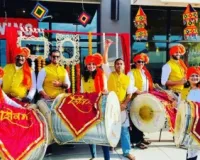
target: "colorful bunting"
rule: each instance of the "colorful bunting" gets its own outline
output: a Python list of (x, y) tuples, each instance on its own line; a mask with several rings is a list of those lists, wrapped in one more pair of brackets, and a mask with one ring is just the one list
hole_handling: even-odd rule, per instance
[(145, 25), (147, 25), (147, 19), (146, 15), (141, 7), (139, 7), (137, 14), (134, 20), (135, 28), (136, 26), (137, 30), (135, 34), (136, 36), (136, 40), (147, 40), (148, 36), (148, 33), (146, 29), (145, 30)]
[(198, 12), (189, 4), (188, 4), (186, 9), (183, 14), (183, 24), (187, 26), (186, 27), (184, 30), (184, 39), (191, 39), (196, 38), (198, 34), (198, 30), (196, 26), (196, 23), (198, 23)]

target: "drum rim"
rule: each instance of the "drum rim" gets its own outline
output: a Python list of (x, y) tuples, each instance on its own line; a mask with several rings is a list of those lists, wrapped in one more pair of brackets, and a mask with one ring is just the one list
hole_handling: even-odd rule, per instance
[[(159, 104), (160, 115), (155, 117), (148, 123), (149, 124), (156, 123), (154, 122), (156, 118), (157, 117), (159, 117), (159, 122), (162, 124), (156, 127), (157, 128), (148, 127), (148, 126), (147, 123), (141, 122), (142, 125), (140, 126), (139, 127), (137, 123), (135, 122), (139, 120), (138, 116), (136, 119), (134, 115), (133, 117), (133, 114), (130, 115), (132, 121), (137, 128), (142, 131), (147, 132), (155, 132), (160, 130), (164, 125), (166, 120), (166, 113), (164, 109), (163, 104), (158, 99), (158, 98), (153, 95), (149, 93), (144, 93), (146, 94), (142, 94), (135, 97), (131, 103), (130, 112), (131, 113), (134, 113), (135, 108), (133, 104), (137, 102), (135, 101), (139, 101), (140, 105), (142, 103), (148, 103), (145, 101), (141, 101), (142, 96), (143, 97), (146, 97), (151, 98), (154, 102), (155, 100), (157, 104)], [(154, 110), (155, 106), (154, 108), (152, 107)], [(161, 126), (162, 126), (162, 127), (158, 127)], [(151, 106), (153, 105), (149, 105)]]
[[(188, 121), (189, 120), (185, 121), (186, 116), (185, 118), (186, 113), (188, 113), (187, 106), (188, 108), (188, 105), (186, 101), (181, 101), (179, 105), (178, 106), (178, 111), (176, 116), (175, 127), (175, 131), (174, 129), (175, 133), (174, 132), (175, 140), (175, 144), (178, 146), (180, 146), (182, 143), (184, 139), (184, 136), (182, 135), (186, 129), (186, 126)], [(179, 124), (177, 124), (178, 118), (182, 121), (179, 122)], [(179, 130), (176, 128), (179, 127)], [(179, 117), (180, 115), (180, 119)]]
[(105, 123), (106, 135), (109, 143), (112, 147), (116, 147), (116, 146), (118, 143), (120, 139), (121, 132), (121, 116), (120, 111), (121, 113), (120, 104), (118, 98), (115, 92), (113, 91), (112, 91), (108, 93), (107, 97), (107, 101), (108, 103), (108, 98), (110, 98), (110, 96), (115, 97), (116, 101), (114, 101), (112, 97), (111, 101), (112, 99), (119, 107), (118, 106), (119, 115), (118, 117), (119, 119), (117, 124), (120, 126), (119, 128), (119, 132), (117, 134), (118, 136), (116, 137), (119, 137), (117, 141), (115, 142), (114, 143), (110, 137), (109, 126), (108, 128), (109, 124), (109, 119), (110, 117), (106, 115), (110, 112), (108, 110), (111, 108), (107, 106), (109, 104), (107, 103), (106, 103), (105, 118)]
[[(192, 117), (191, 114), (192, 114), (191, 103), (190, 101), (184, 100), (185, 101), (181, 101), (181, 103), (179, 105), (179, 110), (177, 111), (181, 112), (181, 115), (184, 119), (184, 128), (183, 126), (179, 132), (175, 134), (175, 142), (177, 146), (179, 146), (185, 143), (185, 139), (187, 143), (191, 138), (193, 139), (191, 135), (190, 136), (190, 132), (188, 135), (188, 131), (191, 126), (191, 123), (195, 122), (193, 121), (195, 120), (190, 117)], [(190, 147), (187, 145), (192, 145), (190, 144), (186, 144), (186, 147)], [(182, 108), (184, 107), (184, 109), (185, 113), (184, 113)], [(190, 141), (190, 143), (193, 143), (193, 141)], [(188, 116), (186, 118), (186, 115), (190, 115)], [(191, 133), (191, 130), (190, 131)]]

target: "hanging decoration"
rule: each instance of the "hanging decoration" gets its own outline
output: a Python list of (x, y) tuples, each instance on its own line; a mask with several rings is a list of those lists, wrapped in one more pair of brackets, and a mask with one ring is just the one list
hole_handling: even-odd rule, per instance
[(138, 10), (138, 11), (134, 20), (134, 24), (137, 29), (136, 34), (135, 32), (136, 38), (136, 40), (147, 40), (148, 36), (148, 33), (146, 29), (145, 30), (145, 25), (147, 25), (147, 17), (142, 8), (140, 6)]
[(90, 31), (88, 34), (88, 55), (92, 55), (92, 33)]
[(188, 4), (185, 11), (184, 10), (183, 17), (183, 24), (187, 26), (186, 27), (184, 30), (184, 39), (191, 39), (195, 38), (195, 40), (198, 34), (198, 30), (196, 26), (196, 23), (198, 23), (198, 12), (189, 4)]
[(83, 0), (82, 1), (82, 11), (80, 15), (79, 15), (77, 20), (79, 20), (77, 21), (81, 23), (81, 25), (83, 25), (85, 27), (87, 25), (91, 18), (91, 16), (85, 11), (83, 3)]
[(80, 69), (80, 64), (76, 64), (76, 93), (80, 93), (81, 79), (81, 77), (80, 72), (81, 74)]
[(75, 92), (75, 84), (76, 86), (75, 81), (75, 66), (71, 66), (71, 86), (72, 90), (71, 90), (74, 95)]
[(85, 27), (88, 23), (90, 21), (91, 17), (86, 11), (81, 11), (83, 12), (79, 15), (78, 19), (78, 23), (79, 22)]
[(41, 4), (38, 2), (35, 6), (31, 13), (31, 15), (40, 21), (41, 21), (47, 18), (53, 18), (51, 15), (47, 16), (49, 10)]

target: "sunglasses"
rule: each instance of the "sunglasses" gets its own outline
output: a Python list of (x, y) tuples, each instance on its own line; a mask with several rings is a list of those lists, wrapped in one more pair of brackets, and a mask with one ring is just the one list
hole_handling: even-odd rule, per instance
[(137, 61), (137, 63), (145, 64), (144, 63), (146, 62), (142, 61)]
[(55, 59), (56, 58), (60, 58), (60, 56), (53, 56), (51, 57)]

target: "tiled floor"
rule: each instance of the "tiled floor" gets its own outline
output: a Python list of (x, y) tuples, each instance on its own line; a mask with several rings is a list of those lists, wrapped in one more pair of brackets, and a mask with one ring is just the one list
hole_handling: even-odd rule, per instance
[[(171, 133), (167, 131), (163, 131), (162, 134), (161, 138), (161, 142), (158, 142), (159, 136), (159, 132), (148, 134), (146, 134), (146, 137), (153, 141), (149, 148), (144, 150), (136, 149), (132, 149), (131, 153), (132, 153), (136, 156), (136, 160), (185, 160), (186, 154), (186, 150), (184, 149), (176, 148), (172, 139), (173, 139)], [(89, 148), (88, 145), (76, 145), (75, 148), (67, 148), (67, 146), (59, 146), (55, 145), (54, 147), (53, 145), (53, 155), (44, 158), (44, 160), (68, 160), (66, 159), (75, 160), (89, 160), (90, 156)], [(125, 160), (127, 159), (122, 156), (122, 151), (120, 147), (116, 148), (116, 151), (110, 153), (111, 155), (111, 159), (114, 160)], [(101, 147), (97, 147), (98, 158), (95, 159), (97, 160), (103, 160), (103, 157)]]

